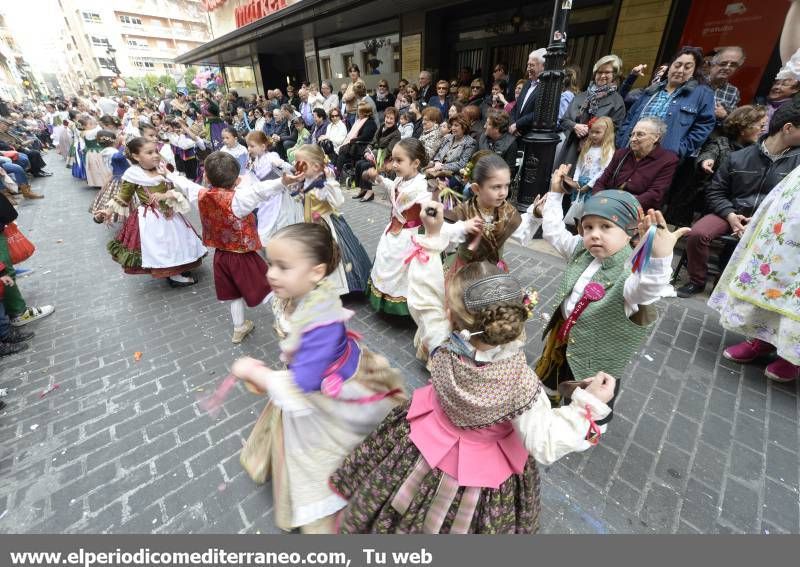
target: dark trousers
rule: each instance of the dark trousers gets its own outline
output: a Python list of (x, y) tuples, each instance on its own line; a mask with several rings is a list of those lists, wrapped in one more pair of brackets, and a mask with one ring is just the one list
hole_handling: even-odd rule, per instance
[(371, 168), (375, 166), (372, 161), (366, 160), (360, 160), (356, 162), (355, 169), (355, 176), (358, 185), (362, 192), (365, 192), (372, 189), (372, 183), (367, 181), (363, 181), (363, 176), (364, 172)]
[(178, 155), (175, 156), (176, 168), (177, 171), (184, 174), (188, 180), (196, 181), (198, 174), (198, 161), (196, 157), (185, 160), (181, 159)]
[(701, 218), (691, 227), (691, 231), (688, 235), (686, 247), (688, 263), (687, 267), (691, 283), (702, 285), (706, 282), (708, 259), (709, 259), (711, 242), (718, 237), (731, 234), (731, 228), (728, 222), (715, 214), (707, 214)]
[(41, 171), (46, 165), (39, 151), (32, 149), (27, 149), (20, 152), (27, 156), (30, 164), (30, 172), (35, 175), (41, 172)]

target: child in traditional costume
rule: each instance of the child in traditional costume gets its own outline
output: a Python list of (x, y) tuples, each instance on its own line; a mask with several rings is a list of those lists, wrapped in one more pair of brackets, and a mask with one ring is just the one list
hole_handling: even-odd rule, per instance
[(503, 248), (506, 241), (512, 238), (523, 245), (530, 240), (540, 224), (532, 216), (533, 205), (522, 216), (507, 199), (511, 178), (510, 170), (506, 162), (495, 153), (488, 153), (474, 163), (471, 174), (472, 182), (471, 186), (472, 197), (451, 210), (445, 212), (445, 218), (456, 223), (444, 226), (443, 230), (450, 240), (458, 244), (456, 252), (447, 257), (446, 266), (450, 277), (465, 265), (472, 262), (488, 261), (498, 266), (501, 270), (508, 272), (508, 267), (503, 258)]
[[(121, 178), (130, 165), (122, 149), (116, 147), (117, 136), (113, 131), (103, 130), (97, 134), (97, 141), (103, 149), (101, 155), (105, 166), (110, 176), (97, 195), (89, 209), (95, 222), (102, 223), (105, 219), (103, 213), (107, 207), (108, 202), (117, 195), (121, 186)], [(108, 222), (117, 222), (119, 215), (112, 215)]]
[(537, 377), (527, 363), (520, 338), (529, 315), (525, 292), (514, 278), (488, 262), (471, 263), (457, 273), (445, 291), (441, 254), (449, 239), (440, 233), (443, 207), (438, 203), (429, 203), (421, 215), (427, 234), (413, 237), (417, 252), (410, 259), (408, 274), (408, 304), (420, 324), (426, 345), (432, 353), (431, 383), (414, 391), (411, 401), (395, 408), (372, 434), (351, 453), (331, 477), (331, 487), (349, 502), (338, 520), (342, 533), (531, 533), (537, 531), (540, 503), (537, 461), (549, 465), (569, 452), (584, 451), (596, 443), (600, 431), (593, 423), (611, 412), (606, 403), (613, 397), (614, 379), (602, 372), (590, 378), (583, 389), (577, 389), (570, 406), (552, 409)]
[(224, 145), (221, 151), (234, 157), (240, 165), (240, 170), (243, 174), (247, 169), (249, 158), (248, 148), (240, 144), (235, 129), (231, 128), (224, 128), (222, 135)]
[(406, 260), (412, 247), (412, 236), (418, 233), (421, 226), (420, 215), (421, 205), (431, 200), (424, 174), (420, 173), (428, 161), (424, 145), (415, 138), (406, 138), (397, 143), (392, 150), (392, 160), (396, 178), (391, 182), (370, 169), (373, 184), (382, 185), (388, 192), (391, 208), (390, 221), (379, 241), (369, 281), (369, 301), (375, 310), (395, 315), (409, 316), (406, 297), (408, 264)]
[[(303, 221), (303, 204), (297, 195), (292, 195), (290, 190), (281, 186), (276, 186), (275, 196), (259, 204), (257, 211), (257, 220), (259, 236), (264, 246), (272, 234), (283, 227)], [(282, 173), (292, 171), (292, 166), (281, 159), (279, 155), (271, 150), (272, 142), (262, 131), (251, 131), (246, 137), (250, 159), (247, 166), (248, 176), (251, 182), (261, 182), (280, 178)]]
[[(166, 194), (174, 185), (157, 171), (162, 158), (157, 151), (156, 144), (143, 138), (136, 138), (127, 144), (127, 157), (134, 164), (122, 175), (122, 187), (116, 196), (110, 200), (104, 215), (108, 217), (114, 214), (127, 218), (118, 234), (108, 245), (108, 249), (114, 260), (129, 274), (149, 274), (157, 278), (166, 278), (172, 287), (182, 287), (195, 284), (198, 280), (189, 272), (199, 266), (207, 251), (188, 220), (183, 216), (189, 209), (189, 203), (180, 195)], [(131, 201), (136, 196), (140, 204), (135, 210), (131, 210)]]
[(175, 170), (194, 182), (198, 179), (199, 169), (197, 155), (197, 151), (205, 149), (205, 144), (203, 139), (192, 132), (192, 130), (183, 122), (177, 119), (170, 119), (167, 121), (168, 131), (167, 136), (175, 161)]
[(86, 180), (87, 176), (85, 164), (85, 154), (86, 142), (84, 137), (85, 125), (92, 119), (87, 115), (82, 115), (77, 117), (75, 124), (69, 158), (68, 163), (71, 167), (72, 176), (77, 179)]
[[(221, 150), (210, 154), (204, 162), (205, 177), (210, 185), (210, 190), (174, 173), (165, 175), (188, 198), (189, 202), (197, 204), (203, 228), (203, 244), (215, 248), (214, 263), (214, 281), (218, 300), (230, 302), (233, 330), (232, 342), (238, 345), (254, 328), (254, 322), (245, 319), (245, 303), (252, 308), (264, 303), (270, 291), (267, 279), (267, 265), (258, 253), (262, 246), (258, 236), (255, 218), (253, 211), (260, 202), (271, 197), (272, 193), (259, 184), (240, 185), (240, 163), (232, 156)], [(287, 182), (295, 180), (287, 177)]]
[[(247, 381), (250, 388), (270, 395), (270, 400), (241, 456), (242, 465), (254, 476), (250, 465), (270, 463), (266, 475), (271, 476), (276, 526), (283, 530), (298, 528), (305, 533), (335, 533), (334, 517), (347, 503), (328, 486), (328, 479), (344, 458), (376, 427), (392, 408), (406, 399), (401, 375), (390, 367), (386, 359), (367, 350), (345, 326), (353, 312), (343, 309), (338, 291), (329, 278), (340, 261), (339, 248), (325, 223), (300, 224), (282, 228), (266, 244), (269, 266), (268, 279), (275, 296), (273, 307), (283, 360), (289, 367), (284, 370), (270, 369), (262, 362), (249, 358), (237, 360), (232, 369), (234, 376)], [(268, 440), (268, 454), (264, 455), (264, 445), (251, 442), (258, 434)]]
[(777, 351), (777, 357), (765, 367), (765, 377), (776, 382), (791, 382), (800, 379), (800, 260), (797, 238), (800, 233), (800, 167), (797, 167), (771, 190), (747, 224), (747, 228), (708, 302), (710, 306), (720, 313), (720, 322), (727, 330), (750, 337), (746, 341), (727, 347), (723, 352), (724, 357), (735, 362), (748, 363), (769, 357)]
[[(580, 222), (583, 236), (570, 234), (564, 223), (561, 199), (564, 191), (562, 180), (568, 173), (570, 165), (564, 164), (552, 174), (550, 192), (543, 207), (537, 207), (535, 214), (543, 216), (543, 237), (568, 263), (563, 279), (556, 293), (554, 304), (558, 306), (546, 328), (544, 350), (536, 365), (536, 371), (554, 402), (561, 401), (557, 386), (564, 381), (581, 380), (602, 370), (620, 378), (652, 331), (658, 314), (654, 305), (660, 298), (674, 296), (675, 292), (670, 284), (672, 253), (676, 241), (689, 230), (684, 228), (672, 233), (667, 230), (661, 213), (651, 211), (644, 215), (634, 195), (620, 190), (601, 191), (587, 201)], [(652, 246), (652, 254), (645, 254), (645, 261), (631, 267), (634, 252), (629, 243), (637, 229), (641, 240), (638, 252)]]
[(344, 203), (344, 196), (331, 168), (326, 166), (326, 155), (318, 145), (306, 144), (295, 152), (297, 170), (304, 172), (305, 178), (302, 184), (292, 187), (293, 192), (297, 192), (303, 203), (304, 222), (323, 222), (328, 225), (341, 251), (342, 260), (329, 278), (341, 295), (354, 292), (364, 293), (367, 289), (371, 265), (368, 255), (348, 224), (340, 210)]
[(110, 170), (107, 169), (101, 154), (103, 148), (97, 139), (97, 135), (101, 131), (101, 127), (97, 124), (93, 117), (87, 115), (79, 119), (84, 129), (82, 135), (84, 142), (84, 155), (83, 159), (85, 164), (85, 178), (89, 187), (103, 187), (110, 178)]

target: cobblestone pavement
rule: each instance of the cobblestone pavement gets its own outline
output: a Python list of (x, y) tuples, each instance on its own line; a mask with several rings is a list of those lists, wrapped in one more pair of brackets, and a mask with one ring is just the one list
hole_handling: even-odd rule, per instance
[[(20, 206), (20, 227), (40, 249), (24, 266), (36, 271), (18, 282), (30, 304), (54, 303), (55, 315), (31, 325), (37, 334), (29, 351), (0, 361), (0, 388), (8, 388), (7, 407), (0, 415), (0, 532), (108, 532), (113, 533), (274, 532), (271, 489), (255, 486), (239, 467), (238, 452), (264, 401), (238, 388), (215, 419), (198, 410), (197, 396), (214, 388), (234, 358), (246, 354), (275, 362), (278, 352), (267, 309), (248, 311), (257, 329), (239, 348), (230, 344), (229, 309), (214, 299), (210, 260), (200, 269), (201, 283), (193, 288), (171, 290), (164, 282), (141, 276), (125, 276), (104, 250), (112, 231), (92, 223), (86, 209), (96, 193), (73, 179), (53, 153), (49, 157), (55, 176), (34, 184), (47, 198)], [(798, 425), (797, 384), (774, 385), (763, 378), (761, 367), (736, 365), (721, 358), (722, 346), (740, 339), (721, 330), (716, 317), (698, 300), (664, 300), (659, 325), (623, 380), (615, 420), (599, 446), (583, 454), (572, 455), (543, 470), (543, 531), (549, 532), (598, 533), (684, 532), (719, 533), (740, 532), (798, 533)], [(348, 302), (356, 312), (352, 327), (365, 335), (367, 344), (404, 370), (412, 386), (422, 385), (426, 377), (411, 348), (413, 329), (374, 315), (363, 300)], [(512, 245), (507, 258), (516, 275), (539, 290), (546, 313), (563, 267), (559, 258)], [(371, 254), (389, 213), (384, 203), (360, 204), (348, 198), (344, 214)], [(541, 349), (542, 318), (534, 317), (529, 324), (527, 353), (533, 361)], [(40, 399), (40, 392), (55, 382), (60, 387)]]

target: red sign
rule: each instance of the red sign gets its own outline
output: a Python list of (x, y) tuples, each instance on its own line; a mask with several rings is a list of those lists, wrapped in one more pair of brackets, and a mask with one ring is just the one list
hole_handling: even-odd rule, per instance
[(716, 48), (728, 46), (739, 46), (744, 50), (746, 58), (744, 65), (734, 75), (731, 82), (740, 89), (742, 105), (752, 102), (766, 66), (780, 37), (781, 31), (790, 3), (782, 0), (746, 0), (742, 1), (722, 0), (704, 0), (700, 2), (692, 2), (691, 10), (686, 22), (680, 45), (689, 45), (700, 47), (707, 53)]
[(279, 11), (287, 6), (287, 0), (250, 0), (249, 2), (235, 9), (235, 19), (237, 28), (241, 27), (260, 19), (272, 13)]

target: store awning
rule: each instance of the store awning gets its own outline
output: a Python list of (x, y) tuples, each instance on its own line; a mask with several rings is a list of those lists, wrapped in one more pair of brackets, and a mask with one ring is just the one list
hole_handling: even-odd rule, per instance
[(252, 56), (258, 53), (278, 53), (302, 49), (303, 40), (336, 34), (346, 34), (351, 30), (395, 17), (401, 14), (457, 2), (450, 1), (422, 0), (303, 0), (209, 42), (176, 58), (175, 63), (187, 65), (228, 66), (249, 65)]

